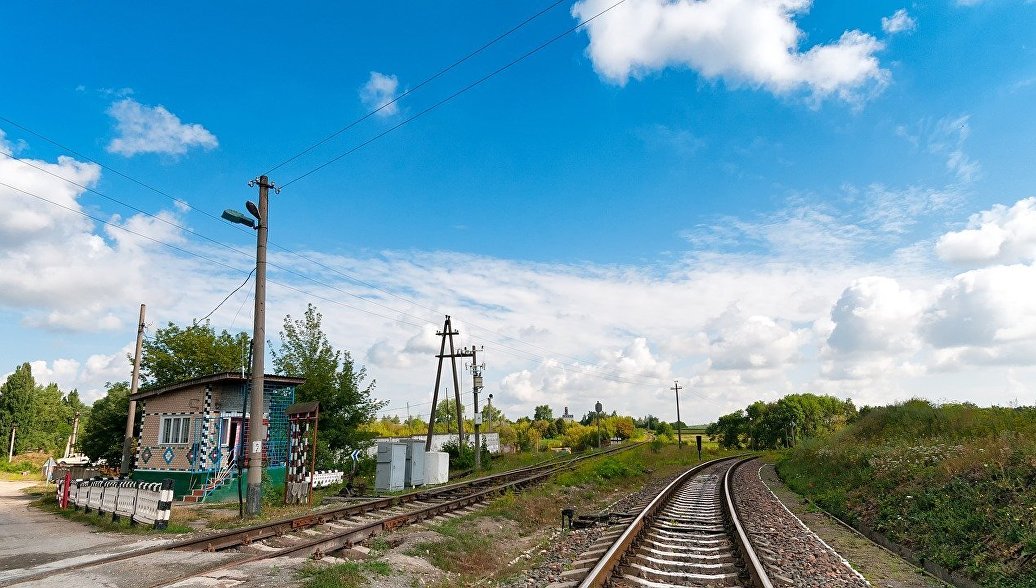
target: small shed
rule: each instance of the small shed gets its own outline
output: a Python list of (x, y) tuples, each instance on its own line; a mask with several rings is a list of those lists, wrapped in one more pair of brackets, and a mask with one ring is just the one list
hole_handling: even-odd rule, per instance
[[(251, 392), (251, 377), (235, 372), (226, 372), (196, 378), (139, 392), (130, 398), (140, 404), (143, 414), (138, 435), (133, 478), (143, 480), (174, 479), (176, 496), (193, 495), (199, 500), (233, 481), (237, 477), (236, 461), (239, 455), (243, 458), (242, 468), (248, 467), (245, 445), (250, 418), (248, 398)], [(274, 375), (264, 375), (263, 418), (268, 432), (263, 443), (263, 458), (271, 478), (283, 478), (288, 449), (288, 421), (285, 411), (294, 401), (296, 387), (304, 383), (305, 379)]]

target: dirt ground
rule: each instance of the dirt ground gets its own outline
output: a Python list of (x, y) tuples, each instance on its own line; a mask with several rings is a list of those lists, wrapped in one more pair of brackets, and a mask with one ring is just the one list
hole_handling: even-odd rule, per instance
[(87, 561), (115, 553), (157, 544), (169, 539), (143, 539), (112, 533), (99, 532), (95, 529), (33, 508), (28, 503), (33, 499), (20, 490), (38, 483), (0, 480), (0, 541), (0, 583), (55, 568), (59, 565), (66, 565), (70, 561)]

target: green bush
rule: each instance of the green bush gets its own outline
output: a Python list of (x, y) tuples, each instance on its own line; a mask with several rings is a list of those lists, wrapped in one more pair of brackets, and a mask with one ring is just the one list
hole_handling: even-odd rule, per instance
[(981, 408), (968, 404), (935, 405), (918, 399), (901, 404), (862, 411), (859, 420), (828, 440), (805, 441), (788, 453), (777, 466), (780, 474), (792, 487), (838, 515), (870, 527), (917, 552), (920, 557), (969, 576), (985, 586), (1000, 588), (1036, 587), (1036, 528), (1032, 523), (1036, 507), (1036, 409)]
[(41, 468), (29, 461), (22, 460), (18, 460), (11, 462), (7, 462), (6, 460), (0, 463), (0, 471), (8, 473), (35, 472), (39, 472)]

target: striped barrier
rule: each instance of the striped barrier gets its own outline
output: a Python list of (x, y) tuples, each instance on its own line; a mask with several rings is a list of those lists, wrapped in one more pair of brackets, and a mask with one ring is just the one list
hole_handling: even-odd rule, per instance
[(166, 529), (170, 518), (173, 498), (173, 480), (168, 478), (160, 482), (146, 482), (122, 479), (108, 479), (96, 478), (88, 480), (72, 480), (67, 476), (63, 479), (59, 479), (56, 494), (59, 506), (64, 509), (70, 506), (77, 510), (81, 507), (87, 512), (95, 511), (101, 515), (110, 514), (114, 522), (124, 516), (129, 518), (131, 526), (141, 523), (152, 525), (156, 529)]
[(328, 486), (342, 482), (345, 474), (341, 471), (316, 471), (312, 476), (312, 482), (313, 488), (318, 488)]

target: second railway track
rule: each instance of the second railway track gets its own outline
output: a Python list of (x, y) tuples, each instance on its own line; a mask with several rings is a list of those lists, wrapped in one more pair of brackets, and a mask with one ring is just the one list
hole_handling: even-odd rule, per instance
[(631, 449), (636, 443), (584, 456), (529, 467), (435, 488), (339, 506), (298, 516), (212, 534), (207, 534), (87, 561), (80, 561), (0, 582), (1, 587), (48, 579), (52, 576), (108, 565), (128, 565), (135, 559), (143, 561), (162, 552), (196, 552), (195, 556), (183, 556), (183, 564), (159, 571), (158, 566), (145, 564), (136, 582), (126, 585), (156, 587), (171, 585), (197, 576), (263, 559), (286, 556), (295, 557), (316, 557), (353, 545), (378, 533), (472, 507), (509, 489), (516, 489), (543, 481), (559, 471), (573, 467), (583, 460)]

